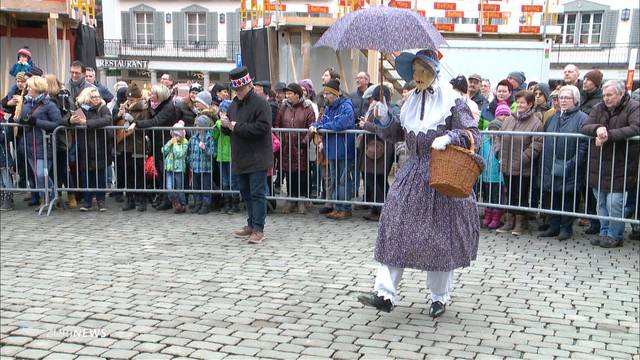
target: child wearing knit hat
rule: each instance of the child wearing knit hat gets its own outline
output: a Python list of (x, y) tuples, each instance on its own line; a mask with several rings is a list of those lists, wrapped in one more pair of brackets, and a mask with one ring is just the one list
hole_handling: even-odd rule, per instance
[[(202, 129), (195, 130), (189, 140), (189, 149), (188, 160), (192, 173), (192, 190), (201, 191), (210, 191), (212, 188), (212, 166), (215, 155), (215, 143), (211, 132), (205, 129), (212, 126), (211, 119), (206, 115), (200, 115), (195, 118), (195, 126)], [(211, 193), (194, 193), (195, 205), (192, 210), (193, 213), (203, 215), (208, 213), (211, 202)]]
[[(189, 142), (185, 137), (186, 133), (184, 127), (184, 123), (181, 119), (178, 123), (174, 124), (171, 133), (172, 138), (163, 146), (162, 151), (164, 158), (165, 184), (167, 190), (184, 190), (184, 173), (186, 169), (186, 159), (188, 152)], [(171, 201), (176, 214), (180, 214), (185, 212), (184, 206), (186, 201), (184, 192), (174, 192), (169, 193), (169, 198)]]
[(11, 67), (10, 71), (10, 75), (14, 77), (20, 72), (26, 73), (30, 72), (32, 65), (33, 67), (32, 54), (27, 47), (20, 49), (17, 53), (17, 62)]

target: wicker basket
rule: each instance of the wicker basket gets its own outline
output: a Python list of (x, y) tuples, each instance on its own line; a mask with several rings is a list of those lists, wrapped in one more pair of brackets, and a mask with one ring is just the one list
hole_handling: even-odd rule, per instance
[(463, 148), (458, 146), (448, 145), (445, 150), (431, 150), (430, 171), (430, 186), (434, 188), (438, 191), (454, 198), (464, 198), (469, 196), (478, 177), (481, 173), (481, 168), (473, 158), (475, 154), (475, 146), (473, 137), (471, 133), (467, 131), (470, 141), (470, 149)]

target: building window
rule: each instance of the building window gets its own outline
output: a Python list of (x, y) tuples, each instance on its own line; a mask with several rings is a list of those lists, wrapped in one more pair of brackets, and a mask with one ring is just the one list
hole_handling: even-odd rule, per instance
[(565, 44), (599, 45), (600, 41), (602, 27), (603, 13), (569, 13), (559, 15), (556, 25), (560, 25), (562, 30), (560, 35), (556, 36), (556, 43)]
[(187, 40), (189, 45), (205, 44), (206, 40), (206, 13), (187, 13)]
[(136, 32), (135, 36), (137, 45), (153, 45), (153, 13), (142, 12), (144, 13), (135, 13), (135, 28)]

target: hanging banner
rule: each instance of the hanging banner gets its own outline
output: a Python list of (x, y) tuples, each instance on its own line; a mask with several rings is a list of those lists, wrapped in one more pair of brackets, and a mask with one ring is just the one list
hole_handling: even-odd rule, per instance
[(433, 24), (438, 31), (453, 32), (455, 28), (455, 24), (449, 23), (436, 23), (434, 24)]
[(439, 10), (456, 10), (456, 3), (440, 2), (434, 2), (434, 9)]
[(327, 6), (307, 5), (307, 11), (308, 13), (327, 14), (329, 13), (329, 7)]
[(464, 16), (464, 11), (446, 11), (445, 13), (445, 17), (452, 18), (463, 18)]
[(524, 12), (543, 12), (543, 6), (541, 5), (522, 5), (521, 7), (521, 11)]
[(478, 10), (481, 11), (500, 11), (500, 5), (498, 4), (479, 4), (478, 6)]

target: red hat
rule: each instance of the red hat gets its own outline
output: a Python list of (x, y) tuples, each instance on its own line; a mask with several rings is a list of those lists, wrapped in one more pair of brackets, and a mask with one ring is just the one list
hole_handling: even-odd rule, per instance
[(32, 57), (32, 55), (30, 51), (26, 48), (21, 48), (17, 53), (18, 59), (20, 55), (24, 55), (25, 56), (29, 59), (33, 58)]

